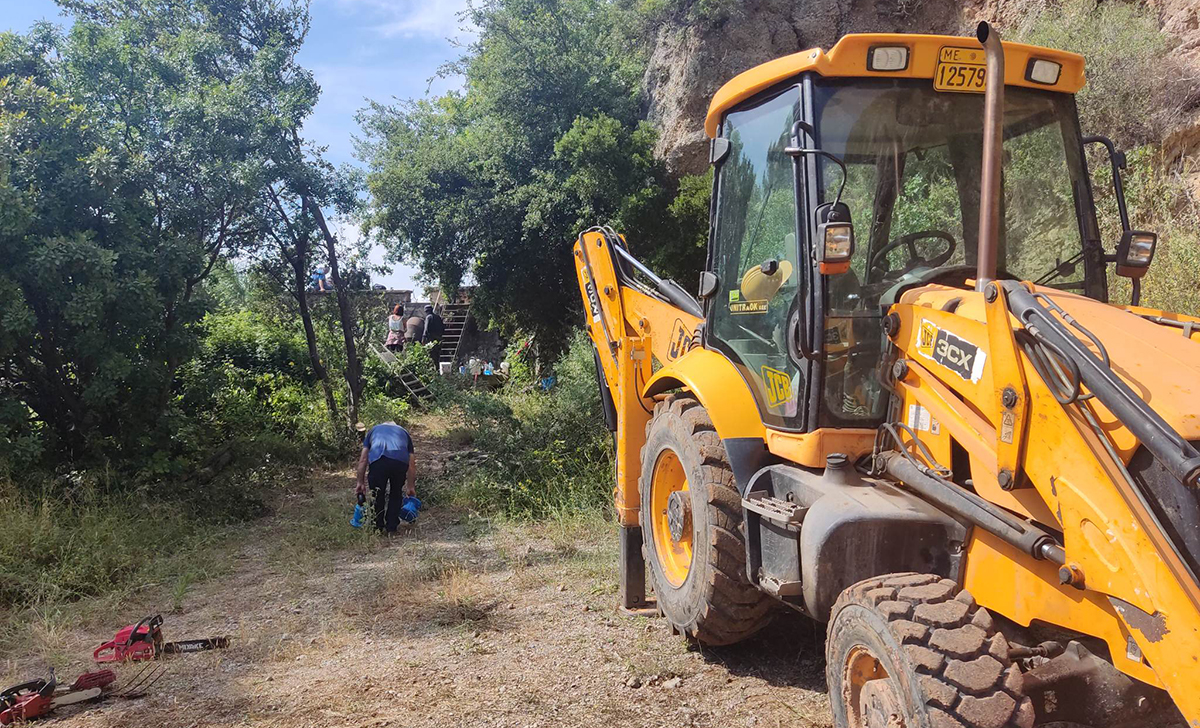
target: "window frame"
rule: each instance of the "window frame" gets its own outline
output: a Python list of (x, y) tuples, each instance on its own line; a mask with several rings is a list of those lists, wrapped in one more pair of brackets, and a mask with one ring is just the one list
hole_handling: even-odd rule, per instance
[[(771, 421), (781, 417), (768, 409), (755, 382), (754, 375), (733, 348), (714, 333), (715, 304), (721, 300), (729, 282), (719, 279), (717, 292), (705, 300), (702, 345), (724, 357), (738, 372), (754, 399), (765, 427), (780, 432), (802, 433), (811, 431), (811, 393), (813, 389), (813, 362), (795, 359), (785, 352), (790, 364), (798, 370), (803, 391), (797, 394), (797, 411), (790, 424)], [(812, 198), (808, 174), (797, 174), (797, 168), (808, 163), (804, 156), (794, 159), (792, 168), (795, 217), (793, 224), (796, 239), (797, 281), (801, 295), (809, 291), (811, 283), (808, 275), (812, 258), (810, 251), (808, 226), (803, 218), (812, 218), (806, 201)], [(743, 101), (723, 113), (718, 130), (719, 136), (724, 137), (728, 131), (728, 116), (755, 108), (791, 92), (796, 94), (795, 100), (799, 110), (797, 120), (809, 120), (811, 109), (803, 81), (806, 73), (775, 85)], [(716, 274), (714, 257), (721, 224), (719, 213), (722, 200), (723, 160), (714, 163), (714, 175), (709, 216), (709, 240), (705, 269)], [(812, 307), (808, 305), (807, 318), (812, 319)]]

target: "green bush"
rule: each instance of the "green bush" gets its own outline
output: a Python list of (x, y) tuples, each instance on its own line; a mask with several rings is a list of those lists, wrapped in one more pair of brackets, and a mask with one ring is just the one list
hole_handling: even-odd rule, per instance
[(216, 569), (203, 548), (222, 532), (221, 527), (258, 518), (266, 512), (264, 500), (271, 487), (304, 471), (286, 464), (296, 456), (281, 443), (267, 440), (232, 449), (225, 470), (202, 464), (192, 470), (193, 477), (131, 488), (121, 474), (68, 472), (62, 475), (29, 474), (19, 490), (11, 481), (0, 481), (0, 610), (43, 607), (169, 580), (181, 573)]
[(1173, 48), (1173, 39), (1159, 31), (1158, 19), (1154, 11), (1138, 3), (1066, 0), (1060, 4), (1038, 2), (1014, 34), (1015, 40), (1082, 53), (1086, 62), (1087, 84), (1078, 96), (1082, 125), (1085, 134), (1106, 134), (1124, 148), (1162, 141), (1167, 130), (1180, 120), (1183, 111), (1196, 97), (1196, 91)]
[(452, 498), (488, 512), (518, 518), (534, 518), (591, 511), (602, 508), (611, 501), (612, 464), (611, 437), (604, 426), (590, 342), (578, 333), (555, 367), (557, 384), (548, 391), (533, 390), (470, 394), (463, 403), (473, 444), (483, 455), (482, 463), (452, 484)]
[(290, 325), (275, 321), (251, 310), (241, 310), (230, 313), (209, 313), (203, 320), (204, 333), (198, 361), (200, 366), (211, 366), (216, 363), (228, 364), (246, 371), (260, 373), (282, 373), (294, 379), (308, 383), (315, 381), (309, 363), (307, 349), (303, 337), (294, 324)]
[[(1147, 146), (1129, 152), (1129, 170), (1125, 177), (1126, 191), (1133, 228), (1156, 230), (1160, 236), (1153, 264), (1143, 280), (1141, 305), (1200, 316), (1200, 289), (1196, 287), (1197, 273), (1200, 269), (1200, 203), (1184, 182), (1181, 171), (1170, 168), (1157, 149)], [(1120, 226), (1107, 172), (1097, 172), (1093, 185), (1100, 194), (1101, 227), (1106, 245), (1110, 250), (1120, 235)], [(1130, 300), (1131, 282), (1114, 274), (1110, 278), (1110, 297), (1113, 302), (1125, 303)]]
[(400, 424), (405, 424), (409, 419), (412, 407), (406, 399), (398, 397), (375, 396), (365, 400), (360, 409), (360, 420), (369, 428), (380, 423), (388, 421), (394, 421)]
[[(1175, 42), (1160, 30), (1155, 12), (1137, 3), (1098, 2), (1094, 0), (1067, 0), (1060, 5), (1039, 4), (1013, 36), (1023, 41), (1078, 52), (1085, 56), (1087, 83), (1078, 96), (1082, 129), (1087, 134), (1099, 133), (1112, 137), (1119, 147), (1128, 149), (1129, 166), (1125, 181), (1132, 228), (1158, 230), (1160, 241), (1153, 266), (1143, 280), (1142, 305), (1200, 315), (1200, 294), (1195, 285), (1196, 271), (1200, 269), (1200, 206), (1181, 178), (1183, 174), (1158, 152), (1158, 144), (1197, 100), (1197, 92), (1173, 47)], [(1088, 152), (1104, 249), (1112, 253), (1121, 233), (1107, 154), (1095, 147)], [(1131, 283), (1110, 269), (1109, 294), (1114, 304), (1130, 301)]]
[(332, 432), (324, 396), (309, 364), (307, 348), (295, 322), (277, 321), (253, 311), (242, 310), (229, 313), (210, 313), (205, 317), (199, 355), (181, 368), (178, 427), (187, 428), (189, 417), (204, 427), (196, 438), (212, 443), (234, 438), (253, 439), (264, 437), (284, 438), (294, 444), (296, 451), (323, 454), (336, 453), (338, 433)]

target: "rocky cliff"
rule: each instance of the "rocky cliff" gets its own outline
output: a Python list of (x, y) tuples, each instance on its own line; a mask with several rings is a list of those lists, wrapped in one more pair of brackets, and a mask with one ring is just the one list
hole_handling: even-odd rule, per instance
[[(658, 152), (674, 175), (703, 172), (707, 161), (707, 140), (703, 132), (703, 121), (711, 95), (729, 78), (762, 62), (812, 47), (829, 48), (841, 35), (851, 32), (895, 32), (964, 33), (977, 21), (986, 19), (1003, 27), (1017, 23), (1031, 0), (747, 0), (720, 24), (665, 22), (658, 30), (644, 81), (649, 102), (649, 117), (659, 130)], [(1180, 52), (1188, 55), (1200, 86), (1200, 2), (1196, 0), (1149, 0), (1148, 4), (1158, 15), (1162, 31), (1178, 39)], [(1172, 155), (1200, 154), (1200, 115), (1181, 125), (1163, 144)]]

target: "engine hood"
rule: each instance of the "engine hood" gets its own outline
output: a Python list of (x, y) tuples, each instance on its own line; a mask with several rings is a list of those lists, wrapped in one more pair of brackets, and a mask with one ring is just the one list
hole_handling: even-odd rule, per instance
[[(1100, 339), (1109, 355), (1113, 371), (1154, 410), (1187, 440), (1200, 440), (1200, 344), (1186, 338), (1182, 330), (1157, 324), (1129, 311), (1081, 296), (1050, 289), (1037, 289), (1048, 296)], [(1114, 444), (1129, 455), (1136, 446), (1136, 440), (1122, 427), (1119, 432), (1114, 432)], [(1102, 419), (1113, 421), (1109, 413), (1101, 411)]]

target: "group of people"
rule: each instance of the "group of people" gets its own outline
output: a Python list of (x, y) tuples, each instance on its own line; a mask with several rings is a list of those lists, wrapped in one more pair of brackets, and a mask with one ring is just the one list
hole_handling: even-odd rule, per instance
[(393, 352), (398, 352), (411, 343), (417, 342), (431, 346), (430, 353), (435, 362), (440, 361), (441, 343), (445, 330), (443, 319), (437, 314), (432, 305), (425, 305), (423, 315), (413, 315), (405, 319), (403, 305), (396, 305), (388, 319), (388, 334), (384, 347)]

